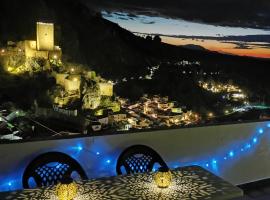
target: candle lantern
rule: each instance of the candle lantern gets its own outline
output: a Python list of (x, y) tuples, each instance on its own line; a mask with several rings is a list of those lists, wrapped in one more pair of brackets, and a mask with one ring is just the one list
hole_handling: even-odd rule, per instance
[(72, 200), (76, 197), (78, 189), (77, 184), (70, 178), (66, 179), (65, 179), (59, 183), (56, 187), (56, 194), (59, 200)]
[(172, 174), (169, 169), (168, 167), (160, 167), (156, 173), (154, 175), (154, 180), (156, 184), (159, 188), (165, 188), (169, 187), (172, 181)]

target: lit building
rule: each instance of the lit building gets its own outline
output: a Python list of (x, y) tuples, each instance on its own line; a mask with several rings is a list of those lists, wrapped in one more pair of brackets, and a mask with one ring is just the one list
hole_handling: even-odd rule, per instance
[(69, 75), (69, 76), (65, 78), (64, 83), (64, 87), (67, 92), (81, 91), (80, 90), (81, 80), (81, 76), (79, 75)]
[(37, 50), (40, 51), (53, 51), (54, 49), (54, 24), (50, 23), (47, 23), (37, 22), (36, 32), (37, 36)]
[(92, 80), (96, 78), (96, 72), (94, 71), (88, 71), (86, 74), (86, 78)]
[(92, 122), (91, 125), (92, 130), (95, 131), (100, 131), (102, 128), (102, 126), (100, 122)]
[(36, 40), (27, 40), (26, 39), (24, 49), (25, 47), (25, 53), (26, 57), (31, 58), (35, 57), (38, 58), (57, 60), (61, 59), (62, 53), (61, 49), (59, 46), (55, 46), (54, 43), (54, 24), (52, 23), (47, 23), (37, 22), (37, 25)]
[(103, 96), (113, 96), (113, 84), (109, 83), (98, 83), (100, 91), (100, 95)]
[(183, 113), (182, 108), (171, 108), (172, 113), (182, 113), (182, 111)]
[(105, 125), (105, 126), (109, 124), (109, 118), (107, 117), (101, 117), (98, 119), (98, 123), (99, 121), (101, 125)]
[(232, 98), (237, 99), (244, 99), (247, 97), (242, 93), (233, 93), (232, 96)]
[(99, 107), (101, 101), (101, 97), (97, 95), (89, 93), (88, 93), (86, 94), (85, 94), (82, 101), (83, 101), (83, 103), (82, 108), (85, 109), (94, 109), (98, 108), (98, 105)]
[(64, 73), (57, 73), (56, 75), (55, 73), (56, 84), (60, 85), (65, 88), (66, 93), (67, 92), (71, 92), (80, 91), (81, 81), (81, 76), (79, 75), (75, 75), (71, 74), (71, 75)]
[(55, 73), (56, 84), (61, 85), (64, 87), (65, 81), (65, 79), (70, 75), (66, 73), (57, 73), (56, 75)]
[(123, 121), (127, 119), (127, 115), (124, 113), (116, 113), (114, 114), (109, 116), (109, 121), (110, 123), (114, 123)]

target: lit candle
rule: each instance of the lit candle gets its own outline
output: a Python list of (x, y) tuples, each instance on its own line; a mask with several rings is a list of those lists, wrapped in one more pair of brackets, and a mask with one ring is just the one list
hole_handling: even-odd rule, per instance
[(169, 167), (163, 167), (159, 168), (157, 173), (154, 174), (154, 178), (156, 185), (160, 188), (165, 188), (169, 187), (172, 181), (172, 175), (169, 169), (167, 168)]

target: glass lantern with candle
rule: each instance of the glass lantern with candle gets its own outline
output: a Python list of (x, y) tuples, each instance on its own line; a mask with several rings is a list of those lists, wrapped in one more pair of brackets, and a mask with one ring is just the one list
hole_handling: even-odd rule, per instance
[(60, 182), (56, 187), (56, 194), (59, 200), (73, 200), (77, 195), (78, 188), (76, 183), (70, 178), (68, 178)]
[(168, 167), (160, 167), (156, 173), (154, 175), (154, 180), (156, 184), (159, 188), (167, 188), (171, 185), (172, 179), (172, 174)]

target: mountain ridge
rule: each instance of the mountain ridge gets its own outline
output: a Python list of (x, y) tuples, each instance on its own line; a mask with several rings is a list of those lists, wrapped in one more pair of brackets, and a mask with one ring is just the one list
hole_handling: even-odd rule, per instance
[(56, 43), (62, 47), (65, 60), (85, 64), (92, 68), (105, 77), (114, 79), (133, 75), (146, 74), (146, 67), (165, 61), (178, 61), (182, 59), (201, 61), (208, 69), (215, 65), (222, 67), (226, 62), (226, 69), (235, 68), (235, 65), (241, 66), (254, 64), (264, 67), (270, 62), (252, 58), (243, 58), (238, 56), (224, 55), (216, 52), (204, 51), (198, 51), (149, 40), (135, 35), (127, 30), (123, 29), (119, 25), (102, 18), (101, 13), (96, 13), (79, 1), (69, 0), (58, 1), (48, 0), (30, 0), (26, 1), (10, 0), (2, 0), (0, 4), (3, 11), (0, 15), (0, 29), (1, 41), (16, 40), (35, 39), (35, 22), (40, 21), (51, 22), (55, 23)]

